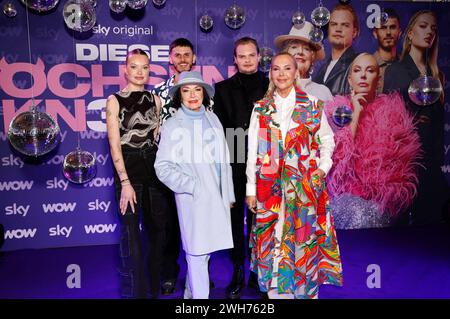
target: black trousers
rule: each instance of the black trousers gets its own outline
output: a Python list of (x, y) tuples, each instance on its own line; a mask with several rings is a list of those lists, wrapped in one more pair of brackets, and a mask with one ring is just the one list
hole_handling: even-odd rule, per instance
[[(230, 251), (230, 257), (234, 266), (244, 265), (246, 253), (248, 258), (250, 257), (249, 240), (253, 217), (253, 213), (247, 209), (245, 204), (246, 192), (246, 175), (245, 173), (246, 167), (245, 163), (240, 163), (236, 164), (232, 164), (233, 180), (236, 202), (234, 206), (231, 210), (231, 215), (232, 231), (234, 247)], [(246, 231), (244, 228), (244, 220), (246, 216)]]
[(180, 269), (178, 262), (180, 252), (181, 238), (178, 217), (174, 195), (171, 191), (168, 203), (166, 230), (166, 238), (165, 245), (163, 249), (163, 260), (162, 271), (161, 276), (163, 281), (171, 280), (172, 282), (177, 280)]
[[(157, 298), (160, 290), (160, 278), (163, 256), (163, 246), (166, 239), (165, 229), (167, 218), (168, 203), (171, 193), (157, 178), (153, 167), (157, 149), (148, 148), (144, 150), (123, 147), (122, 151), (128, 176), (136, 194), (137, 203), (133, 214), (130, 206), (127, 207), (126, 213), (122, 215), (119, 210), (120, 228), (120, 267), (119, 271), (121, 292), (122, 298)], [(120, 199), (121, 185), (116, 173), (115, 179), (117, 203)]]

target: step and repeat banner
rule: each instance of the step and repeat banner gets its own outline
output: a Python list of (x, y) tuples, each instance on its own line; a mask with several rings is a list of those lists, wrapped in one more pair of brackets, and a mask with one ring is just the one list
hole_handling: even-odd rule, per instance
[[(242, 36), (250, 36), (256, 39), (261, 47), (274, 48), (273, 40), (277, 35), (289, 33), (293, 13), (300, 9), (310, 21), (310, 12), (318, 6), (319, 1), (265, 0), (241, 0), (236, 2), (245, 10), (246, 20), (240, 29), (231, 29), (224, 23), (224, 13), (235, 1), (211, 0), (167, 0), (163, 7), (155, 7), (150, 0), (144, 9), (136, 11), (127, 8), (123, 14), (112, 13), (106, 1), (97, 1), (95, 26), (89, 32), (79, 33), (66, 27), (62, 13), (65, 1), (61, 0), (53, 10), (41, 13), (28, 11), (29, 29), (27, 25), (26, 7), (20, 1), (3, 1), (1, 5), (12, 2), (18, 14), (12, 18), (0, 12), (0, 223), (5, 227), (5, 241), (3, 250), (88, 245), (112, 244), (118, 242), (119, 227), (114, 193), (113, 170), (106, 132), (105, 107), (107, 97), (125, 86), (124, 63), (127, 51), (140, 47), (149, 53), (151, 64), (151, 78), (148, 88), (166, 79), (172, 72), (168, 63), (169, 44), (176, 38), (183, 37), (190, 39), (195, 47), (197, 58), (195, 69), (201, 72), (208, 83), (215, 83), (233, 75), (236, 71), (233, 65), (233, 42)], [(352, 45), (356, 51), (376, 52), (378, 45), (372, 34), (376, 12), (387, 7), (394, 8), (400, 16), (403, 29), (410, 18), (417, 10), (430, 9), (437, 13), (439, 21), (439, 54), (438, 63), (441, 71), (450, 79), (450, 29), (446, 28), (450, 17), (449, 5), (443, 3), (352, 1), (360, 21), (361, 32)], [(29, 110), (33, 95), (38, 109), (46, 112), (56, 119), (61, 130), (61, 143), (55, 151), (40, 158), (25, 158), (13, 150), (7, 138), (8, 125), (16, 114)], [(97, 173), (94, 179), (83, 185), (72, 184), (62, 174), (64, 156), (76, 149), (78, 138), (82, 149), (91, 152), (96, 158)], [(450, 104), (445, 102), (445, 145), (446, 165), (442, 168), (450, 181)], [(214, 23), (212, 30), (205, 32), (199, 27), (199, 18), (207, 12), (212, 18)], [(339, 2), (324, 0), (322, 4), (330, 10)], [(327, 58), (330, 54), (329, 44), (326, 38), (324, 42)], [(30, 37), (30, 48), (28, 44), (28, 32)], [(399, 42), (398, 53), (402, 49)]]

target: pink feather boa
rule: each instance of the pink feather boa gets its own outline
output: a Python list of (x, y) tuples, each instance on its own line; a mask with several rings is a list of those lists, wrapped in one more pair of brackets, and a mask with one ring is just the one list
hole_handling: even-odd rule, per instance
[(350, 97), (337, 96), (326, 104), (325, 111), (335, 135), (336, 145), (333, 156), (333, 167), (327, 178), (328, 189), (332, 197), (337, 197), (344, 193), (349, 193), (377, 203), (382, 212), (386, 212), (393, 217), (410, 205), (416, 193), (417, 178), (416, 172), (421, 151), (420, 140), (413, 123), (413, 119), (406, 110), (402, 99), (398, 93), (387, 95), (381, 94), (371, 103), (365, 106), (361, 112), (354, 140), (349, 125), (342, 128), (333, 123), (332, 114), (337, 107), (344, 105), (352, 107)]

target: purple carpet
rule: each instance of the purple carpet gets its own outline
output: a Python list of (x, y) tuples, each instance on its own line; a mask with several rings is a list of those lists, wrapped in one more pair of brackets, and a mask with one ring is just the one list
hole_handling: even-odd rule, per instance
[[(450, 299), (450, 227), (445, 224), (431, 227), (411, 228), (356, 230), (338, 231), (338, 239), (343, 263), (344, 279), (344, 287), (321, 286), (319, 294), (320, 299), (328, 299), (417, 298), (427, 298)], [(0, 257), (0, 299), (19, 298), (19, 299), (52, 298), (114, 299), (119, 298), (118, 276), (116, 271), (118, 260), (118, 245), (90, 246), (36, 250), (26, 250), (3, 253)], [(214, 253), (211, 259), (211, 278), (215, 284), (215, 288), (211, 290), (210, 297), (214, 299), (225, 299), (225, 288), (231, 277), (232, 267), (226, 252)], [(80, 270), (80, 288), (68, 288), (67, 282), (73, 270), (66, 271), (71, 264), (78, 265)], [(185, 274), (185, 263), (182, 255), (179, 260), (182, 267), (176, 292), (168, 298), (181, 298)], [(242, 299), (260, 299), (259, 295), (254, 289), (245, 288)], [(379, 280), (373, 279), (378, 272)]]

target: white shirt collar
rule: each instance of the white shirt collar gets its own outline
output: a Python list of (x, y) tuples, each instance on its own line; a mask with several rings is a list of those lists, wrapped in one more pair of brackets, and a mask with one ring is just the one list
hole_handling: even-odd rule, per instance
[(275, 89), (274, 95), (274, 99), (275, 103), (278, 101), (291, 100), (295, 100), (295, 87), (293, 87), (288, 95), (284, 98), (279, 95)]
[(300, 87), (304, 88), (309, 85), (312, 81), (311, 77), (307, 77), (309, 78), (299, 78), (297, 81), (297, 82), (300, 86)]

